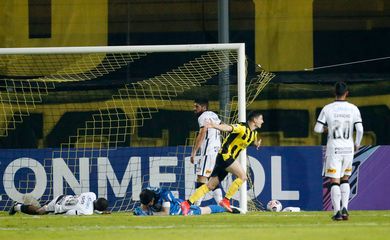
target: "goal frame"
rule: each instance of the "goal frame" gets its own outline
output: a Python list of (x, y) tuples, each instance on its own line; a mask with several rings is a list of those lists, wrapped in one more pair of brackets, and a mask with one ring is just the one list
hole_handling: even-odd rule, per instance
[[(28, 55), (43, 54), (76, 54), (99, 53), (121, 53), (144, 52), (148, 53), (157, 52), (193, 52), (231, 50), (237, 52), (237, 84), (238, 100), (237, 104), (238, 112), (238, 122), (246, 122), (246, 72), (245, 43), (224, 43), (222, 44), (192, 44), (170, 45), (150, 45), (128, 46), (99, 46), (77, 47), (50, 47), (16, 48), (4, 48), (0, 49), (0, 56), (5, 55), (23, 55), (30, 54)], [(245, 181), (239, 190), (240, 198), (240, 208), (244, 214), (247, 212), (247, 184)], [(246, 150), (244, 149), (239, 155), (238, 159), (245, 172), (247, 171), (247, 165)]]

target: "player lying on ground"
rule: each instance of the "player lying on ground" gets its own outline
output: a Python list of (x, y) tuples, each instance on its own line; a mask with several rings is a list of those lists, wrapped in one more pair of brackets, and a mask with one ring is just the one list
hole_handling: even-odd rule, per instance
[[(140, 216), (157, 215), (182, 215), (180, 204), (183, 200), (174, 197), (171, 191), (154, 187), (149, 187), (141, 191), (140, 195), (140, 199), (141, 205), (134, 209), (134, 215)], [(205, 207), (201, 207), (194, 205), (192, 205), (187, 215), (200, 215), (226, 212), (226, 209), (218, 205), (210, 205)], [(234, 208), (233, 213), (240, 213), (239, 209)]]
[(9, 215), (13, 215), (17, 212), (20, 212), (31, 215), (42, 215), (52, 213), (56, 214), (77, 215), (91, 215), (95, 212), (96, 213), (104, 213), (108, 206), (108, 201), (104, 198), (97, 198), (95, 193), (91, 192), (87, 192), (79, 195), (61, 195), (55, 198), (47, 204), (42, 207), (37, 206), (29, 204), (15, 203), (9, 211)]

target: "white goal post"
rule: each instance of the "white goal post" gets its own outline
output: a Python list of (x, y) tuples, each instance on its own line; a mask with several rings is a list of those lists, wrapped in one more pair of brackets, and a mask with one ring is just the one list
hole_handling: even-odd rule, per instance
[[(57, 83), (83, 81), (97, 78), (115, 71), (120, 68), (148, 53), (207, 52), (219, 52), (228, 51), (234, 53), (237, 66), (237, 122), (246, 122), (247, 90), (246, 82), (247, 78), (245, 47), (245, 43), (230, 43), (228, 44), (202, 44), (168, 45), (120, 46), (70, 47), (15, 48), (0, 48), (0, 78), (3, 82), (5, 91), (2, 95), (2, 107), (7, 110), (0, 111), (0, 133), (5, 137), (10, 130), (8, 126), (14, 121), (14, 125), (20, 120), (14, 116), (20, 114), (20, 118), (34, 111)], [(118, 144), (108, 140), (107, 144), (95, 143), (99, 138), (111, 139), (113, 134), (110, 129), (109, 137), (104, 136), (103, 127), (94, 127), (102, 125), (104, 121), (94, 116), (94, 122), (86, 122), (85, 126), (77, 130), (77, 136), (70, 136), (52, 156), (52, 158), (77, 158), (93, 147), (98, 146), (97, 156), (92, 153), (92, 157), (105, 157), (110, 149), (116, 148)], [(186, 74), (186, 66), (177, 71), (173, 71), (156, 78), (159, 82), (153, 83), (154, 78), (150, 78), (138, 84), (147, 86), (142, 88), (142, 92), (146, 92), (144, 98), (156, 94), (153, 84), (158, 85), (164, 84), (167, 76)], [(122, 102), (124, 92), (138, 96), (136, 91), (126, 87), (113, 96), (114, 101), (108, 101), (105, 105), (110, 106), (114, 103), (120, 105), (124, 108), (129, 108)], [(241, 186), (239, 196), (240, 207), (245, 213), (247, 210), (247, 182)], [(37, 67), (40, 61), (36, 61), (42, 55), (53, 61), (53, 66)], [(240, 153), (239, 160), (244, 169), (247, 170), (247, 162), (246, 149)], [(172, 78), (178, 88), (187, 88), (187, 86), (181, 86), (183, 82), (188, 76)], [(68, 176), (69, 185), (79, 186), (82, 190), (82, 179), (78, 180)], [(119, 54), (119, 57), (114, 57), (106, 64), (102, 64), (103, 59), (107, 58), (108, 53), (114, 55)], [(33, 80), (35, 85), (31, 83), (26, 86), (23, 80)], [(86, 60), (83, 56), (89, 54), (96, 54)], [(121, 139), (122, 135), (116, 132), (115, 139)], [(75, 55), (70, 59), (60, 56)], [(129, 210), (119, 206), (118, 210)], [(45, 200), (53, 196), (51, 192)], [(29, 97), (20, 96), (21, 92)], [(81, 168), (81, 166), (75, 166), (75, 170)], [(178, 89), (172, 90), (177, 95)], [(165, 96), (171, 94), (162, 93)], [(156, 100), (156, 106), (160, 100)], [(19, 93), (17, 88), (22, 89)], [(76, 138), (77, 144), (73, 143)], [(69, 62), (63, 65), (62, 62)], [(91, 141), (96, 144), (91, 145)], [(144, 105), (140, 104), (138, 108)]]

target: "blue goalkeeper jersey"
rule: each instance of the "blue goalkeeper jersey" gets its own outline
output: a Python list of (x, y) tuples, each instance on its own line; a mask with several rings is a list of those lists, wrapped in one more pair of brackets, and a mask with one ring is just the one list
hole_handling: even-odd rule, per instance
[[(180, 204), (183, 200), (174, 197), (171, 191), (163, 189), (156, 187), (147, 187), (148, 190), (152, 191), (155, 195), (154, 200), (155, 198), (154, 205), (150, 207), (153, 212), (158, 212), (162, 211), (162, 206), (164, 202), (168, 202), (170, 203), (170, 207), (169, 214), (172, 215), (182, 215)], [(201, 214), (201, 210), (198, 206), (192, 205), (190, 209), (189, 215), (199, 215)]]

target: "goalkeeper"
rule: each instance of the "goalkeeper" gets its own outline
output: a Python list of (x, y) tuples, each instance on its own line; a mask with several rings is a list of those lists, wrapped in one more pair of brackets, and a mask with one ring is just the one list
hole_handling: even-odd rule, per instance
[[(171, 191), (155, 187), (148, 187), (142, 190), (140, 194), (140, 198), (141, 206), (134, 208), (134, 215), (140, 216), (159, 215), (182, 215), (180, 204), (183, 200), (174, 197)], [(189, 209), (188, 215), (200, 215), (226, 212), (225, 208), (218, 205), (212, 205), (201, 207), (194, 205)], [(240, 213), (240, 210), (238, 208), (234, 208), (233, 213)]]
[(95, 193), (91, 192), (86, 192), (79, 195), (61, 195), (55, 198), (47, 204), (42, 207), (37, 206), (39, 203), (33, 204), (24, 204), (15, 202), (9, 211), (9, 215), (13, 215), (17, 212), (20, 212), (31, 215), (43, 215), (51, 213), (57, 214), (74, 215), (91, 215), (95, 212), (96, 213), (104, 213), (108, 206), (108, 201), (104, 198), (97, 198)]

